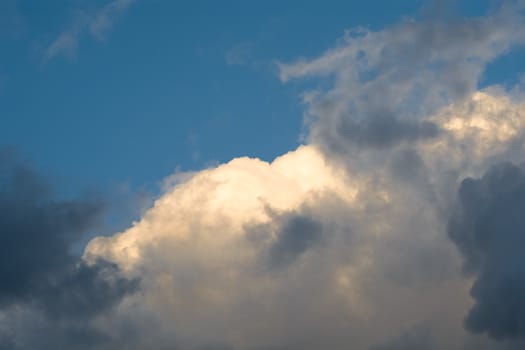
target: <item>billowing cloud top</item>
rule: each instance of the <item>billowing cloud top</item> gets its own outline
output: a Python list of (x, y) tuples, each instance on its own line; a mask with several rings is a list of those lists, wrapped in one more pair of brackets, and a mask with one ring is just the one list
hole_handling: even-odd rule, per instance
[[(144, 215), (127, 230), (108, 237), (95, 237), (86, 247), (81, 266), (94, 268), (100, 260), (116, 268), (104, 277), (117, 276), (123, 289), (113, 293), (115, 302), (86, 321), (99, 339), (81, 345), (88, 349), (330, 349), (383, 350), (406, 349), (522, 349), (525, 336), (525, 264), (522, 259), (525, 174), (523, 169), (525, 109), (522, 87), (477, 87), (486, 64), (525, 40), (525, 23), (518, 4), (508, 4), (486, 17), (422, 22), (408, 20), (379, 32), (361, 30), (348, 32), (337, 47), (316, 58), (279, 65), (282, 81), (310, 77), (329, 80), (324, 87), (304, 93), (309, 142), (269, 163), (258, 159), (237, 158), (216, 167), (189, 174), (176, 174), (168, 179), (165, 192)], [(9, 335), (10, 348), (24, 349), (25, 323), (11, 310), (2, 314), (0, 330)]]
[[(94, 238), (86, 248), (85, 259), (102, 258), (115, 262), (131, 275), (143, 278), (142, 294), (134, 302), (144, 304), (130, 312), (155, 318), (156, 327), (137, 326), (152, 337), (187, 348), (263, 349), (268, 348), (299, 349), (346, 349), (350, 343), (358, 349), (402, 349), (398, 343), (409, 342), (414, 349), (426, 348), (469, 349), (479, 346), (476, 338), (463, 331), (462, 321), (472, 304), (468, 292), (474, 275), (465, 276), (453, 242), (463, 251), (463, 245), (446, 237), (449, 217), (456, 214), (455, 193), (460, 181), (467, 176), (480, 176), (488, 165), (504, 159), (518, 158), (525, 118), (525, 106), (494, 90), (474, 93), (459, 103), (444, 107), (429, 118), (441, 131), (439, 136), (421, 144), (400, 146), (380, 153), (387, 161), (352, 164), (352, 158), (343, 163), (334, 161), (313, 144), (303, 146), (269, 163), (256, 159), (240, 158), (214, 168), (193, 174), (167, 191), (143, 217), (128, 230), (110, 237)], [(504, 338), (518, 338), (522, 331), (481, 329)], [(524, 322), (515, 314), (504, 314), (511, 319), (497, 321), (501, 328), (508, 322)], [(464, 229), (455, 229), (453, 237), (470, 234)], [(519, 248), (514, 249), (510, 261), (520, 258)], [(503, 240), (515, 242), (516, 230)], [(518, 285), (510, 285), (518, 295), (523, 292)], [(487, 346), (496, 346), (486, 339)]]

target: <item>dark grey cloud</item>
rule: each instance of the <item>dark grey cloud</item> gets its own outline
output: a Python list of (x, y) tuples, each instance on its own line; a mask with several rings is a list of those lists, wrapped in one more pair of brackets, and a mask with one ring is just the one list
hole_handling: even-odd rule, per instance
[(114, 304), (118, 302), (127, 294), (134, 291), (138, 288), (138, 280), (129, 280), (118, 276), (119, 268), (114, 264), (101, 260), (89, 266), (84, 263), (80, 263), (68, 272), (55, 284), (41, 290), (41, 295), (38, 296), (41, 300), (42, 307), (50, 317), (55, 319), (60, 318), (65, 318), (69, 320), (88, 319), (93, 317), (111, 308)]
[[(5, 152), (0, 155), (0, 312), (13, 313), (26, 309), (35, 318), (43, 317), (48, 326), (29, 348), (47, 349), (46, 342), (64, 341), (74, 347), (103, 340), (107, 336), (89, 326), (89, 320), (104, 313), (120, 302), (122, 298), (138, 288), (138, 281), (122, 277), (116, 265), (100, 260), (88, 266), (74, 251), (73, 245), (100, 222), (104, 209), (104, 202), (94, 197), (71, 200), (56, 200), (49, 186), (26, 164), (17, 160), (12, 154)], [(29, 324), (7, 320), (6, 329), (0, 329), (0, 341), (5, 344), (20, 344), (20, 338), (29, 338)], [(4, 345), (7, 349), (26, 349), (22, 346)]]
[(276, 218), (277, 227), (276, 234), (276, 239), (270, 248), (269, 253), (269, 264), (273, 267), (283, 267), (289, 265), (298, 258), (314, 244), (321, 239), (322, 231), (322, 224), (314, 218), (306, 214), (296, 213), (288, 213)]
[(389, 115), (388, 111), (384, 114), (380, 113), (367, 116), (365, 120), (355, 121), (349, 118), (340, 119), (339, 135), (352, 144), (356, 146), (375, 148), (381, 148), (390, 147), (402, 141), (409, 142), (437, 137), (439, 133), (439, 127), (434, 123), (427, 121), (412, 121), (399, 119), (395, 116)]
[(74, 263), (75, 258), (69, 250), (71, 244), (77, 240), (94, 224), (101, 214), (103, 203), (95, 199), (72, 201), (54, 201), (48, 197), (49, 190), (28, 167), (20, 164), (7, 165), (3, 163), (0, 190), (0, 233), (2, 240), (0, 247), (0, 299), (4, 303), (9, 303), (16, 299), (23, 299), (31, 295), (33, 291), (49, 280), (56, 271)]
[(525, 237), (525, 168), (509, 163), (503, 163), (492, 167), (479, 179), (466, 178), (461, 184), (458, 195), (458, 208), (449, 222), (448, 234), (463, 255), (465, 272), (477, 276), (471, 289), (471, 295), (475, 302), (465, 320), (466, 329), (475, 333), (486, 333), (495, 339), (516, 338), (525, 338), (525, 263), (524, 257)]

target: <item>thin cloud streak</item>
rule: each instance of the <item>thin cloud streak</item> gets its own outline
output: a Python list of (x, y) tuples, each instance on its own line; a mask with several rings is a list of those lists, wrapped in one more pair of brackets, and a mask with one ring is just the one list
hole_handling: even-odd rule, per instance
[(104, 41), (112, 27), (116, 17), (124, 13), (135, 0), (113, 0), (102, 7), (93, 14), (82, 11), (77, 17), (71, 27), (59, 34), (57, 38), (48, 45), (45, 51), (45, 59), (51, 59), (61, 55), (70, 58), (74, 57), (78, 47), (81, 37), (87, 34), (100, 41)]

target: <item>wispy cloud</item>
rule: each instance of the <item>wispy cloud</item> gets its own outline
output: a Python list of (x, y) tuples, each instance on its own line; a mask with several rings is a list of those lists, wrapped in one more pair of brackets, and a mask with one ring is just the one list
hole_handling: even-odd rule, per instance
[(289, 64), (280, 64), (280, 78), (284, 83), (292, 79), (311, 77), (335, 77), (335, 83), (329, 91), (318, 90), (307, 93), (304, 102), (309, 106), (308, 113), (311, 123), (310, 137), (332, 154), (348, 159), (347, 154), (359, 147), (380, 149), (389, 148), (396, 144), (427, 140), (436, 137), (440, 131), (432, 121), (422, 119), (421, 116), (430, 115), (442, 106), (459, 101), (475, 91), (485, 66), (513, 46), (525, 43), (525, 20), (517, 12), (515, 6), (504, 6), (489, 16), (469, 19), (461, 21), (444, 21), (434, 20), (424, 21), (406, 20), (387, 30), (376, 32), (363, 29), (348, 32), (339, 46), (312, 60), (302, 60)]
[(63, 55), (68, 57), (72, 57), (76, 51), (78, 44), (78, 38), (79, 32), (77, 31), (69, 30), (69, 31), (61, 33), (48, 47), (46, 51), (45, 57), (48, 59), (52, 58), (58, 55)]
[(113, 0), (102, 7), (97, 9), (94, 13), (85, 10), (81, 11), (71, 26), (58, 35), (47, 47), (45, 51), (45, 58), (50, 59), (60, 55), (68, 57), (73, 57), (78, 47), (81, 37), (85, 35), (90, 35), (96, 39), (102, 41), (106, 39), (108, 33), (111, 29), (116, 18), (127, 10), (134, 0)]
[(248, 42), (243, 42), (234, 46), (226, 52), (225, 57), (226, 64), (232, 66), (243, 66), (249, 64), (252, 59), (254, 47), (252, 43)]
[(92, 34), (97, 38), (102, 40), (110, 29), (111, 29), (114, 21), (115, 16), (117, 16), (127, 10), (134, 0), (113, 0), (102, 8), (97, 14), (93, 20), (89, 24), (89, 29)]

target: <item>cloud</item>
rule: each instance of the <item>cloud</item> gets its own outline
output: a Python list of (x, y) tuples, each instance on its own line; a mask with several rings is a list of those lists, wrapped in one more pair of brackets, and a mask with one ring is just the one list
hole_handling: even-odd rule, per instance
[[(365, 349), (431, 341), (433, 348), (470, 350), (472, 341), (480, 348), (503, 349), (503, 345), (474, 338), (462, 328), (462, 319), (471, 306), (468, 290), (471, 282), (461, 274), (461, 260), (446, 235), (446, 228), (457, 185), (463, 177), (483, 171), (488, 160), (508, 157), (525, 119), (525, 107), (493, 92), (476, 92), (467, 101), (447, 106), (428, 118), (443, 131), (429, 142), (414, 148), (409, 146), (391, 154), (388, 162), (373, 163), (374, 167), (351, 167), (334, 161), (315, 145), (305, 145), (268, 163), (256, 159), (238, 158), (220, 166), (180, 177), (139, 221), (127, 230), (110, 237), (99, 237), (91, 241), (85, 252), (86, 261), (99, 257), (114, 262), (130, 275), (140, 276), (143, 282), (140, 299), (144, 308), (131, 308), (125, 312), (155, 320), (155, 327), (135, 325), (144, 338), (184, 348), (195, 348), (217, 344), (234, 349), (317, 349), (323, 347), (333, 349)], [(424, 336), (405, 334), (415, 323), (425, 325)], [(148, 347), (139, 341), (136, 349)]]
[(348, 31), (338, 46), (313, 59), (279, 64), (280, 78), (284, 82), (294, 79), (310, 77), (330, 77), (331, 87), (307, 92), (304, 98), (307, 109), (310, 142), (321, 145), (325, 151), (344, 158), (358, 148), (388, 149), (399, 144), (424, 142), (438, 134), (439, 128), (427, 118), (441, 107), (469, 97), (476, 89), (485, 65), (509, 50), (513, 45), (525, 43), (525, 25), (523, 17), (509, 4), (487, 16), (467, 19), (431, 20), (421, 21), (408, 19), (390, 28), (380, 31), (361, 29)]
[(107, 34), (112, 27), (116, 17), (126, 11), (128, 7), (132, 4), (134, 0), (112, 0), (93, 13), (85, 11), (81, 11), (71, 26), (58, 35), (59, 36), (47, 46), (45, 53), (45, 58), (50, 59), (60, 55), (63, 55), (70, 58), (74, 56), (78, 47), (78, 43), (80, 39), (86, 32), (89, 33), (98, 40), (105, 40)]
[(74, 30), (68, 31), (62, 33), (47, 47), (46, 52), (46, 58), (50, 59), (58, 55), (64, 55), (69, 58), (73, 57), (75, 53), (78, 46), (78, 36), (81, 34), (79, 29)]
[(113, 0), (100, 9), (93, 19), (89, 24), (89, 29), (92, 34), (98, 39), (103, 39), (106, 34), (111, 28), (113, 24), (113, 18), (126, 10), (132, 4), (134, 0)]
[(311, 217), (306, 215), (291, 213), (283, 216), (278, 219), (273, 221), (277, 223), (278, 229), (275, 240), (269, 250), (269, 263), (273, 266), (277, 267), (290, 264), (297, 259), (304, 253), (314, 244), (318, 241), (322, 234), (322, 228), (321, 224)]
[(242, 66), (247, 64), (251, 61), (254, 49), (254, 45), (249, 42), (243, 42), (236, 45), (227, 51), (225, 57), (226, 64), (232, 66), (239, 65), (237, 66)]
[[(81, 337), (83, 342), (105, 337), (88, 324), (92, 319), (112, 309), (124, 296), (137, 289), (139, 280), (129, 280), (119, 274), (117, 265), (99, 259), (88, 265), (72, 252), (72, 247), (88, 230), (92, 229), (100, 218), (104, 205), (100, 200), (95, 198), (61, 201), (54, 199), (48, 186), (25, 164), (8, 152), (3, 152), (0, 161), (0, 314), (8, 319), (0, 321), (0, 347), (12, 349), (26, 349), (19, 343), (29, 341), (31, 326), (35, 319), (41, 318), (42, 322), (58, 341), (74, 337), (76, 345)], [(36, 335), (38, 343), (49, 341), (46, 335), (41, 336)], [(21, 314), (25, 315), (14, 322)], [(71, 326), (63, 326), (64, 322)]]
[(394, 145), (401, 140), (408, 141), (416, 141), (422, 139), (432, 138), (437, 136), (439, 132), (438, 127), (431, 122), (426, 121), (420, 122), (398, 120), (396, 117), (389, 116), (386, 114), (379, 114), (376, 116), (370, 116), (370, 120), (355, 122), (345, 119), (342, 120), (339, 128), (340, 135), (353, 142), (355, 145), (381, 148), (390, 147)]
[(466, 271), (471, 274), (475, 274), (476, 278), (471, 290), (471, 295), (475, 301), (465, 321), (466, 327), (473, 332), (485, 332), (497, 339), (525, 337), (524, 301), (525, 289), (525, 264), (522, 258), (522, 248), (525, 243), (525, 222), (523, 214), (525, 207), (525, 170), (510, 163), (503, 163), (492, 167), (479, 179), (466, 178), (459, 188), (458, 198), (459, 202), (458, 208), (450, 222), (448, 232), (451, 238), (456, 244), (464, 257)]

